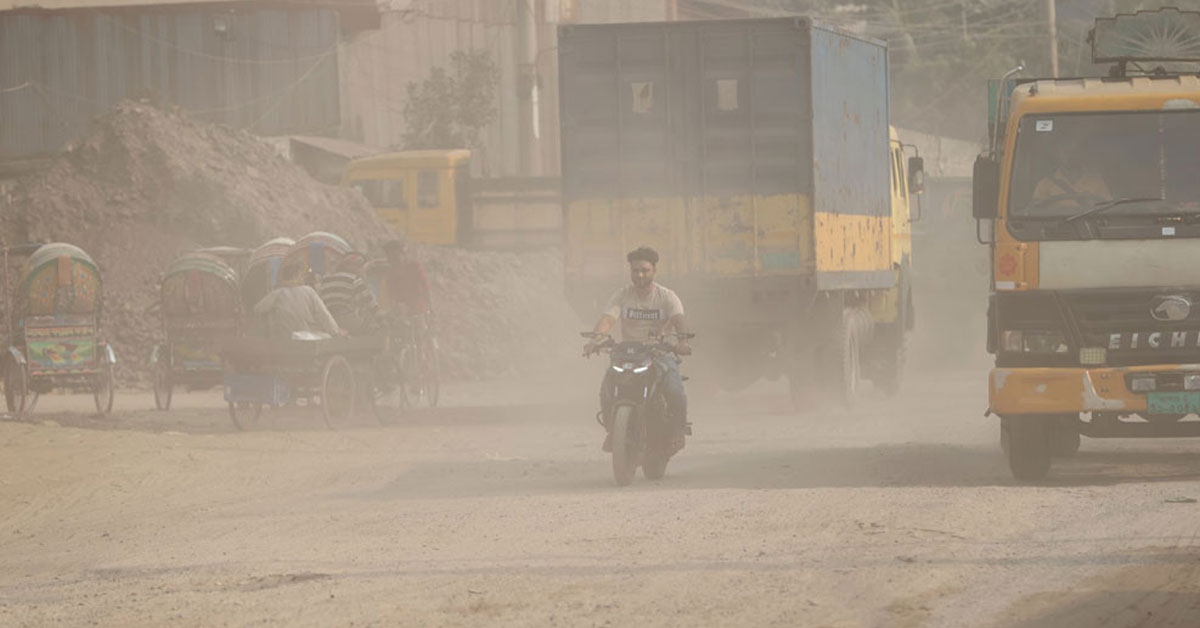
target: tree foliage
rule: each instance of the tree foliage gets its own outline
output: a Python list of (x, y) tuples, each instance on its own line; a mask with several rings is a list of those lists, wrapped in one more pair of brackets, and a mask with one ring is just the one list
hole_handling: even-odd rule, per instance
[(420, 83), (409, 82), (407, 86), (407, 98), (404, 108), (406, 127), (402, 140), (405, 149), (430, 149), (473, 148), (480, 147), (482, 130), (497, 117), (496, 92), (500, 77), (500, 70), (487, 50), (455, 51), (450, 57), (449, 70), (441, 66), (432, 67), (428, 78)]

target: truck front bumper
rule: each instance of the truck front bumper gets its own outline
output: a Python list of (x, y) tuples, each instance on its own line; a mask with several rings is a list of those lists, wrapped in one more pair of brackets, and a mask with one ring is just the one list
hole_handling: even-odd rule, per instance
[(1200, 374), (1200, 364), (1184, 365), (1149, 365), (1130, 367), (1106, 368), (996, 368), (991, 371), (989, 382), (990, 411), (1000, 415), (1023, 414), (1099, 412), (1130, 413), (1146, 411), (1147, 407), (1147, 394), (1131, 391), (1127, 384), (1127, 376), (1134, 374), (1151, 374), (1177, 377), (1181, 374)]

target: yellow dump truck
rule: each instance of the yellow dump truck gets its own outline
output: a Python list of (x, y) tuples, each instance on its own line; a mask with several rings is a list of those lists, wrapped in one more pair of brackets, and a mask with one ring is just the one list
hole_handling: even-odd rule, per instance
[(558, 179), (550, 177), (479, 178), (470, 176), (471, 151), (463, 149), (394, 152), (361, 158), (348, 163), (341, 184), (359, 189), (383, 219), (415, 241), (430, 244), (493, 248), (515, 248), (561, 244), (562, 225)]
[(992, 253), (992, 289), (989, 306), (988, 350), (996, 356), (990, 379), (989, 411), (1001, 418), (1001, 443), (1015, 477), (1037, 481), (1048, 472), (1053, 457), (1071, 455), (1078, 449), (1081, 437), (1200, 436), (1200, 422), (1183, 420), (1200, 410), (1200, 182), (1197, 172), (1200, 154), (1200, 13), (1163, 9), (1097, 20), (1091, 36), (1093, 62), (1112, 65), (1106, 76), (1079, 78), (1009, 78), (991, 82), (991, 150), (975, 162), (974, 213)]
[(913, 325), (909, 196), (921, 186), (921, 160), (906, 157), (888, 122), (886, 45), (801, 18), (561, 26), (559, 30), (560, 101), (567, 296), (588, 320), (598, 315), (606, 299), (629, 280), (624, 255), (643, 244), (660, 251), (659, 280), (682, 296), (691, 326), (701, 335), (694, 364), (712, 386), (737, 387), (763, 377), (788, 376), (796, 403), (804, 403), (810, 383), (851, 404), (864, 377), (891, 391), (898, 385), (906, 333)]

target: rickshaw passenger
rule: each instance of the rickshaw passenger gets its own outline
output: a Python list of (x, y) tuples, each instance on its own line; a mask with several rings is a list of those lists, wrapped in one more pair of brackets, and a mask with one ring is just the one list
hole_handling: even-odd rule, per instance
[(299, 332), (307, 332), (331, 337), (345, 334), (328, 310), (314, 288), (303, 281), (301, 267), (289, 266), (281, 270), (282, 274), (280, 284), (254, 306), (254, 312), (265, 319), (267, 336), (274, 339), (291, 339)]
[(362, 277), (362, 271), (366, 260), (360, 253), (351, 253), (338, 262), (333, 273), (321, 277), (318, 292), (322, 300), (339, 325), (353, 334), (367, 333), (378, 324), (379, 308), (374, 295)]

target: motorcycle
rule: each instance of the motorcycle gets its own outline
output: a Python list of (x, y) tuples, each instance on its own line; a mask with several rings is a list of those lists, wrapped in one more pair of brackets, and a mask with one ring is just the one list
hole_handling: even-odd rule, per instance
[[(610, 414), (597, 413), (597, 420), (609, 434), (614, 480), (619, 487), (631, 484), (639, 465), (648, 480), (662, 479), (670, 458), (682, 448), (689, 430), (687, 425), (670, 420), (662, 384), (666, 371), (655, 359), (670, 354), (679, 359), (674, 347), (659, 337), (647, 342), (635, 341), (615, 342), (611, 335), (593, 332), (581, 332), (582, 336), (594, 341), (596, 352), (609, 353), (610, 365), (606, 374), (604, 395), (612, 399)], [(680, 340), (695, 337), (690, 334), (670, 334)]]

